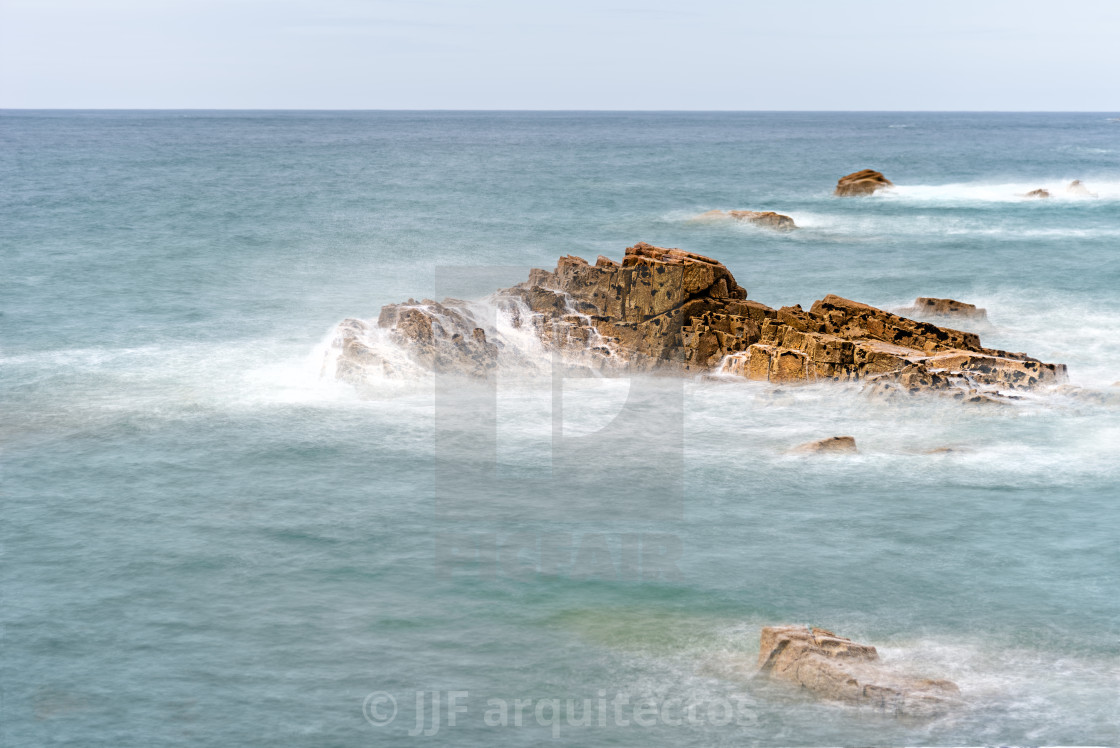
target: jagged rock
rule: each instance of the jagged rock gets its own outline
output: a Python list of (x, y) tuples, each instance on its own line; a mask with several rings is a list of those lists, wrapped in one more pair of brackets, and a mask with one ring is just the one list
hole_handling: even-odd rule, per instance
[(911, 308), (899, 311), (917, 316), (938, 317), (957, 317), (966, 319), (987, 320), (986, 309), (976, 307), (975, 305), (950, 299), (923, 297), (918, 297)]
[(1047, 189), (1039, 188), (1028, 192), (1024, 194), (1023, 197), (1032, 198), (1047, 198), (1051, 197), (1050, 193)]
[(753, 224), (780, 231), (789, 231), (798, 228), (791, 217), (771, 211), (765, 211), (733, 210), (725, 212), (721, 210), (710, 210), (692, 220), (702, 221), (732, 219), (739, 221), (745, 221)]
[(800, 686), (819, 698), (867, 706), (898, 715), (915, 716), (934, 716), (945, 712), (961, 703), (959, 688), (949, 680), (916, 678), (895, 671), (882, 663), (875, 647), (854, 642), (824, 629), (799, 626), (774, 626), (761, 629), (758, 675)]
[(998, 395), (998, 388), (1023, 389), (1064, 381), (1066, 374), (1064, 365), (1046, 364), (1023, 354), (983, 348), (976, 334), (917, 321), (829, 294), (806, 311), (799, 306), (783, 308), (762, 324), (759, 341), (742, 352), (729, 354), (723, 365), (723, 372), (771, 382), (811, 381), (826, 379), (841, 381), (871, 380), (870, 393), (884, 395), (939, 391), (970, 402), (1004, 402), (1010, 398)]
[(860, 196), (869, 195), (881, 189), (893, 187), (893, 183), (880, 172), (869, 169), (865, 169), (845, 176), (839, 179), (835, 191), (835, 196)]
[(814, 454), (823, 453), (857, 453), (858, 451), (854, 437), (848, 436), (836, 436), (803, 444), (796, 447), (791, 451), (799, 453), (810, 453)]
[(1091, 197), (1097, 197), (1097, 194), (1092, 192), (1079, 180), (1073, 180), (1066, 188), (1066, 192), (1073, 195)]
[[(747, 293), (723, 264), (702, 255), (640, 243), (628, 248), (621, 263), (600, 256), (593, 266), (578, 256), (561, 257), (554, 272), (535, 268), (526, 282), (496, 293), (492, 298), (514, 329), (571, 365), (604, 370), (668, 370), (729, 375), (776, 383), (827, 380), (865, 382), (870, 393), (891, 397), (934, 391), (967, 402), (1008, 402), (1013, 396), (1000, 392), (1062, 382), (1066, 367), (1044, 363), (1023, 354), (983, 348), (976, 334), (914, 320), (831, 294), (806, 309), (796, 306), (774, 309), (746, 299)], [(410, 301), (383, 307), (376, 328), (354, 319), (341, 323), (336, 334), (337, 376), (346, 380), (360, 379), (364, 372), (395, 373), (403, 365), (370, 341), (388, 339), (412, 367), (488, 378), (506, 362), (521, 365), (534, 357), (507, 340), (465, 301)]]
[[(331, 348), (337, 355), (334, 375), (341, 380), (359, 384), (376, 375), (402, 375), (416, 371), (457, 372), (476, 377), (487, 377), (497, 366), (501, 345), (488, 341), (485, 330), (478, 325), (466, 302), (447, 298), (442, 304), (428, 299), (418, 302), (411, 299), (407, 303), (383, 306), (376, 328), (361, 320), (347, 319), (337, 326)], [(404, 357), (386, 355), (386, 348), (378, 344), (383, 334), (394, 344), (389, 350), (406, 353)]]
[(727, 267), (709, 258), (675, 249), (664, 249), (641, 243), (627, 249), (622, 264), (601, 258), (593, 267), (577, 257), (562, 258), (555, 272), (533, 271), (528, 281), (500, 294), (523, 301), (530, 311), (555, 321), (555, 304), (542, 304), (542, 292), (563, 295), (574, 312), (583, 314), (618, 358), (639, 369), (668, 368), (707, 371), (729, 350), (741, 350), (758, 338), (758, 320), (770, 310), (763, 305), (745, 301), (746, 291), (738, 285)]

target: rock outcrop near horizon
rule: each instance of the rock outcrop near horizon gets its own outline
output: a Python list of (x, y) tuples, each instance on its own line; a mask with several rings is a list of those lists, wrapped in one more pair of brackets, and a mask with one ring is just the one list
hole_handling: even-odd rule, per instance
[(951, 680), (916, 678), (896, 671), (882, 664), (875, 646), (859, 644), (824, 629), (801, 626), (774, 626), (761, 629), (758, 675), (799, 686), (818, 698), (866, 706), (901, 716), (930, 717), (945, 713), (961, 702), (959, 688)]
[(870, 195), (881, 189), (893, 187), (893, 183), (880, 172), (869, 169), (865, 169), (842, 177), (838, 181), (834, 194), (843, 197), (863, 196)]
[[(797, 305), (775, 309), (748, 299), (746, 291), (722, 263), (696, 253), (639, 243), (626, 249), (622, 263), (600, 256), (594, 265), (573, 255), (560, 258), (554, 271), (532, 269), (528, 281), (495, 293), (491, 300), (509, 324), (505, 334), (487, 324), (467, 302), (426, 300), (387, 305), (381, 311), (376, 332), (392, 341), (412, 364), (424, 370), (487, 378), (506, 364), (523, 364), (529, 353), (510, 342), (513, 335), (528, 340), (571, 365), (602, 370), (653, 371), (721, 374), (774, 383), (833, 381), (864, 382), (869, 392), (891, 398), (930, 391), (967, 402), (1006, 402), (1016, 398), (1013, 392), (1065, 381), (1065, 365), (1042, 362), (1023, 353), (984, 348), (977, 334), (915, 320), (830, 294), (806, 310)], [(368, 323), (351, 319), (341, 323), (335, 343), (338, 378), (355, 381), (372, 368), (386, 374), (401, 366), (369, 343), (373, 331)]]
[(1074, 179), (1066, 188), (1066, 192), (1073, 195), (1087, 197), (1097, 197), (1098, 195), (1087, 188), (1079, 179)]
[(958, 318), (966, 320), (987, 320), (987, 309), (977, 307), (976, 305), (951, 299), (930, 297), (917, 297), (910, 308), (897, 310), (899, 314), (921, 317), (933, 317)]
[(726, 211), (715, 209), (706, 212), (691, 220), (701, 221), (732, 220), (749, 223), (778, 231), (791, 231), (797, 228), (793, 219), (789, 216), (770, 211), (730, 210)]
[(819, 440), (802, 444), (793, 448), (790, 452), (801, 454), (851, 454), (858, 453), (855, 437), (849, 436), (834, 436)]

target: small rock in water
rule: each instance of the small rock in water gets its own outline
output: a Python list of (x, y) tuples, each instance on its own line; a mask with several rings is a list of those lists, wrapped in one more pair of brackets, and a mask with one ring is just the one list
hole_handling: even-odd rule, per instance
[(839, 178), (834, 194), (845, 197), (870, 195), (879, 190), (885, 188), (893, 187), (893, 183), (880, 172), (869, 169), (865, 169)]
[(780, 231), (790, 231), (798, 228), (791, 217), (771, 211), (732, 210), (725, 212), (721, 210), (710, 210), (692, 219), (696, 221), (731, 219), (742, 221)]
[(1039, 188), (1024, 194), (1023, 197), (1032, 198), (1048, 198), (1051, 196), (1049, 191), (1043, 188)]
[(1066, 188), (1066, 193), (1080, 196), (1097, 197), (1097, 194), (1092, 192), (1079, 180), (1073, 180)]
[(975, 305), (950, 299), (926, 297), (918, 297), (910, 309), (900, 310), (901, 313), (928, 316), (956, 317), (972, 319), (987, 319), (986, 309), (976, 307)]
[(857, 453), (858, 451), (854, 437), (848, 436), (836, 436), (803, 444), (794, 448), (793, 452), (804, 453)]
[(820, 698), (868, 706), (899, 715), (926, 717), (939, 715), (960, 703), (960, 689), (949, 680), (917, 678), (896, 672), (881, 663), (876, 647), (857, 643), (823, 629), (788, 625), (762, 628), (757, 675), (797, 685)]

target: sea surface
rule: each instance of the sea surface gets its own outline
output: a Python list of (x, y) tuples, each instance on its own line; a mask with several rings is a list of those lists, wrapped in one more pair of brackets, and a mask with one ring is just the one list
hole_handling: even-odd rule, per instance
[[(1120, 745), (1120, 313), (1120, 122), (1117, 114), (848, 113), (62, 112), (0, 111), (0, 445), (3, 451), (0, 576), (0, 743), (6, 746), (206, 746), (839, 745)], [(847, 384), (786, 387), (724, 379), (563, 378), (558, 384), (547, 364), (504, 373), (492, 394), (420, 373), (352, 385), (337, 381), (329, 364), (336, 325), (345, 318), (376, 319), (382, 304), (442, 295), (479, 299), (568, 254), (617, 258), (638, 240), (718, 258), (758, 302), (806, 306), (830, 292), (893, 310), (920, 296), (951, 297), (987, 308), (989, 321), (973, 326), (985, 344), (1064, 363), (1080, 392), (1038, 392), (1012, 407), (967, 407), (933, 398), (877, 403)], [(807, 623), (874, 645), (892, 667), (957, 682), (964, 703), (944, 716), (913, 720), (815, 700), (749, 677), (764, 624)], [(709, 209), (778, 210), (802, 227), (789, 233), (689, 219)], [(834, 199), (836, 179), (864, 167), (883, 171), (898, 188), (866, 199)], [(462, 444), (476, 412), (456, 406), (495, 398), (494, 450)], [(812, 459), (789, 454), (795, 444), (838, 434), (855, 436), (860, 454)], [(605, 699), (604, 719), (571, 726), (567, 700), (595, 709)], [(599, 439), (581, 463), (556, 445), (577, 438)], [(653, 717), (614, 712), (613, 702), (652, 705)], [(417, 733), (416, 692), (423, 692), (427, 736)], [(431, 721), (432, 691), (442, 698), (438, 732)], [(1065, 193), (1079, 178), (1096, 197)], [(1020, 197), (1041, 186), (1051, 200)]]

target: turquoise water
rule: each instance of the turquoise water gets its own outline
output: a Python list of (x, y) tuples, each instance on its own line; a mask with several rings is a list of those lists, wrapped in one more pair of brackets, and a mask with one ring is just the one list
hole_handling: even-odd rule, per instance
[[(535, 370), (503, 377), (497, 392), (497, 465), (511, 494), (496, 498), (492, 485), (457, 482), (454, 496), (438, 493), (434, 465), (469, 474), (475, 454), (438, 448), (438, 430), (455, 433), (469, 415), (447, 405), (483, 397), (465, 386), (454, 401), (436, 401), (429, 376), (377, 381), (360, 392), (321, 373), (335, 325), (345, 317), (376, 318), (380, 305), (447, 291), (478, 297), (566, 254), (616, 257), (638, 240), (719, 258), (755, 299), (777, 307), (837, 294), (893, 309), (920, 295), (953, 297), (988, 308), (989, 321), (976, 328), (985, 344), (1069, 364), (1071, 383), (1103, 392), (1119, 379), (1120, 127), (1115, 114), (781, 114), (2, 112), (0, 116), (0, 364), (3, 374), (2, 742), (6, 745), (526, 745), (553, 739), (551, 724), (486, 725), (487, 699), (675, 699), (707, 708), (723, 699), (746, 705), (732, 724), (560, 726), (560, 742), (609, 745), (1120, 744), (1120, 421), (1117, 406), (1051, 393), (996, 411), (925, 400), (899, 405), (870, 402), (843, 385), (775, 389), (750, 382), (578, 380), (565, 388), (565, 430), (584, 435), (612, 421), (630, 391), (641, 432), (663, 436), (677, 456), (651, 468), (656, 488), (634, 496), (614, 470), (634, 450), (624, 433), (580, 468), (587, 492), (565, 499), (539, 490), (553, 461), (551, 387)], [(812, 701), (744, 678), (762, 624), (812, 623), (878, 646), (886, 661), (958, 682), (967, 705), (942, 719), (909, 721)], [(416, 690), (466, 691), (467, 712), (433, 736), (412, 736)], [(778, 210), (803, 227), (790, 234), (687, 220), (709, 208)], [(847, 201), (830, 197), (837, 177), (865, 166), (881, 170), (899, 186), (892, 194)], [(807, 461), (786, 453), (796, 443), (836, 434), (855, 435), (860, 455)], [(669, 547), (662, 574), (634, 574), (628, 549), (632, 537)], [(369, 724), (362, 702), (377, 690), (396, 696), (400, 715), (386, 727)], [(1062, 187), (1076, 177), (1098, 197), (1066, 197)], [(450, 546), (473, 542), (482, 548), (474, 564)], [(1040, 186), (1057, 193), (1047, 202), (1017, 197)], [(664, 426), (677, 407), (684, 427)]]

